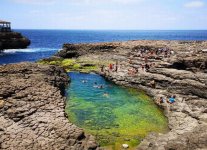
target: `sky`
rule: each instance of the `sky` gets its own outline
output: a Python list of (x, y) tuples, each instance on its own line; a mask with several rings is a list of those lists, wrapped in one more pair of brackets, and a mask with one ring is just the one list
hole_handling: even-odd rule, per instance
[(12, 24), (12, 28), (17, 29), (77, 29), (86, 30), (84, 29), (93, 30), (142, 30), (196, 30), (207, 29), (207, 0), (0, 0), (0, 20), (10, 21)]

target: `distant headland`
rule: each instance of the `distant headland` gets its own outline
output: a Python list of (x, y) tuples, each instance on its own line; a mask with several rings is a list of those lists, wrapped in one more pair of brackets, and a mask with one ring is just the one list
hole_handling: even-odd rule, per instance
[(12, 31), (11, 27), (11, 23), (7, 21), (0, 20), (0, 51), (7, 49), (13, 49), (28, 48), (26, 47), (30, 45), (30, 43), (31, 43), (29, 39), (21, 35), (21, 33), (15, 32)]

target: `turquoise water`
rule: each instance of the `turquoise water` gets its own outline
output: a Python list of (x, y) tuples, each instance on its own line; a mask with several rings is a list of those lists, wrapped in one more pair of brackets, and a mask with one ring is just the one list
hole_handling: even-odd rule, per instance
[[(88, 74), (76, 73), (72, 72), (74, 73), (69, 73), (71, 80), (70, 86), (68, 88), (68, 98), (66, 110), (70, 121), (80, 127), (85, 129), (86, 132), (94, 135), (97, 139), (101, 146), (106, 146), (110, 149), (119, 149), (122, 143), (127, 143), (132, 148), (139, 144), (142, 139), (150, 132), (167, 132), (167, 121), (162, 112), (145, 93), (132, 89), (121, 87), (107, 81), (99, 75), (93, 74)], [(101, 84), (104, 88), (99, 88)]]

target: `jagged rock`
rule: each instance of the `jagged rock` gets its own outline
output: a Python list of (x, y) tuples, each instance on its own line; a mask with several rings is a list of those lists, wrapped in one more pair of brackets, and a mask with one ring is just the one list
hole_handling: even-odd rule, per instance
[(95, 51), (98, 52), (112, 52), (115, 48), (119, 47), (115, 44), (104, 43), (100, 43), (98, 44), (65, 44), (63, 45), (63, 49), (56, 54), (55, 55), (55, 56), (63, 58), (72, 58), (80, 56), (85, 54), (92, 53)]
[(0, 150), (8, 150), (13, 149), (17, 150), (56, 149), (80, 150), (91, 149), (97, 149), (97, 144), (92, 136), (84, 134), (83, 130), (72, 124), (67, 119), (64, 111), (65, 107), (65, 101), (64, 94), (65, 88), (69, 81), (68, 77), (64, 70), (59, 68), (60, 67), (35, 64), (31, 63), (22, 63), (18, 64), (13, 64), (0, 66), (0, 100), (0, 124)]
[(30, 40), (24, 37), (19, 33), (15, 32), (0, 32), (0, 50), (9, 49), (13, 49), (28, 48), (26, 47), (30, 45)]

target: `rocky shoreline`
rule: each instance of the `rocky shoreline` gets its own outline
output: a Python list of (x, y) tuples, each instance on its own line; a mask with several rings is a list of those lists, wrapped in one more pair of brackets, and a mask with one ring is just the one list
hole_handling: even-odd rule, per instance
[[(104, 71), (91, 70), (99, 73), (106, 78), (120, 85), (132, 87), (144, 90), (150, 95), (152, 96), (157, 104), (164, 109), (165, 114), (168, 118), (170, 131), (166, 134), (151, 134), (144, 139), (137, 149), (178, 149), (182, 150), (197, 149), (207, 149), (207, 77), (207, 52), (206, 54), (207, 45), (206, 41), (144, 41), (134, 41), (107, 43), (85, 44), (64, 44), (63, 50), (59, 52), (49, 60), (44, 60), (47, 62), (56, 59), (89, 59), (93, 61), (99, 60), (118, 63), (118, 71), (113, 71), (108, 68), (108, 66), (104, 66)], [(160, 103), (156, 100), (162, 97), (166, 98), (171, 95), (176, 95), (176, 102), (172, 104), (166, 102)], [(147, 63), (151, 65), (147, 72), (141, 67)], [(152, 57), (148, 57), (146, 62), (145, 55), (148, 52), (153, 52)], [(160, 51), (165, 51), (166, 49), (168, 53), (163, 52), (159, 54)], [(152, 86), (152, 80), (157, 87)], [(157, 51), (159, 55), (154, 55)], [(105, 64), (100, 64), (99, 67), (100, 67)]]
[(13, 64), (0, 66), (0, 138), (0, 150), (9, 150), (13, 149), (17, 150), (30, 149), (58, 149), (73, 150), (92, 149), (96, 149), (97, 145), (92, 136), (86, 135), (84, 134), (83, 130), (72, 124), (68, 120), (65, 114), (65, 102), (64, 91), (69, 81), (68, 77), (64, 70), (55, 66), (41, 65), (30, 63), (21, 63), (17, 64)]
[[(52, 64), (52, 66), (39, 64), (25, 63), (0, 66), (0, 85), (1, 89), (0, 98), (0, 149), (68, 149), (72, 150), (85, 149), (98, 149), (93, 136), (85, 135), (83, 130), (68, 122), (64, 112), (65, 104), (65, 99), (63, 95), (64, 88), (68, 81), (67, 76), (64, 71), (55, 65), (61, 66), (67, 70), (69, 65), (74, 70), (84, 70), (96, 72), (119, 85), (137, 88), (145, 91), (154, 98), (155, 102), (163, 109), (165, 114), (168, 118), (170, 131), (165, 134), (156, 134), (152, 133), (145, 138), (137, 148), (143, 150), (147, 149), (151, 150), (160, 149), (176, 150), (203, 149), (207, 149), (207, 55), (206, 51), (207, 47), (207, 41), (136, 41), (105, 43), (87, 44), (64, 44), (63, 49), (54, 56), (48, 59), (44, 59), (39, 63)], [(170, 95), (176, 95), (176, 102), (172, 104), (166, 102), (161, 103), (156, 100), (162, 97), (166, 98)], [(117, 64), (117, 70), (112, 70), (108, 67), (109, 63)], [(151, 66), (146, 72), (146, 67), (142, 68), (147, 64)], [(153, 54), (147, 54), (153, 52)]]
[(23, 37), (20, 33), (16, 32), (0, 32), (0, 53), (2, 50), (9, 49), (15, 49), (28, 48), (26, 47), (30, 45), (30, 40), (25, 37)]

